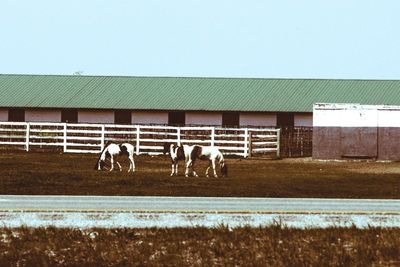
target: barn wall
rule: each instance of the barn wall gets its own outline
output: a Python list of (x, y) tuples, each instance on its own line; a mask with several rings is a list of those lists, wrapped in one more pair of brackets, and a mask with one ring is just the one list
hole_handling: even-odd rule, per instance
[(37, 109), (27, 109), (29, 110), (25, 110), (25, 121), (30, 122), (61, 122), (61, 111), (59, 110), (49, 110), (43, 109), (45, 110)]
[(112, 111), (104, 111), (96, 110), (92, 111), (80, 110), (78, 112), (78, 122), (81, 123), (114, 123), (114, 112)]
[(312, 114), (294, 114), (294, 126), (297, 127), (312, 127), (313, 125), (313, 118)]
[(276, 126), (277, 122), (277, 118), (276, 114), (268, 113), (240, 113), (240, 126)]
[(400, 119), (400, 107), (377, 106), (363, 105), (347, 105), (328, 105), (321, 108), (314, 108), (313, 131), (313, 158), (322, 159), (369, 158), (383, 160), (400, 160)]
[(378, 115), (378, 127), (379, 125), (378, 134), (378, 153), (379, 159), (386, 160), (400, 160), (400, 106), (399, 109), (380, 109)]
[(207, 112), (186, 112), (185, 116), (186, 124), (189, 125), (218, 125), (218, 126), (222, 125), (222, 115), (221, 113)]
[(132, 112), (132, 124), (168, 124), (168, 112), (164, 112), (144, 111), (134, 111), (136, 112)]
[(4, 121), (4, 122), (8, 121), (8, 110), (6, 109), (0, 109), (0, 121)]

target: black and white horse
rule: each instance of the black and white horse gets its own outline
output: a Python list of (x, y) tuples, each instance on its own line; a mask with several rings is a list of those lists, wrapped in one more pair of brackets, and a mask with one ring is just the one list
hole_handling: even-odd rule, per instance
[(186, 168), (185, 173), (186, 178), (191, 174), (194, 176), (199, 177), (194, 169), (194, 164), (197, 159), (205, 160), (209, 160), (209, 165), (206, 171), (206, 176), (209, 177), (209, 169), (213, 167), (214, 177), (218, 177), (216, 170), (216, 162), (218, 161), (222, 175), (223, 176), (227, 176), (227, 167), (225, 163), (224, 158), (222, 154), (217, 148), (209, 146), (201, 146), (195, 145), (191, 146), (187, 145), (178, 145), (170, 143), (164, 143), (164, 154), (170, 153), (169, 154), (171, 158), (172, 165), (172, 169), (171, 176), (178, 174), (178, 162), (184, 159)]
[(165, 143), (164, 146), (163, 153), (165, 154), (169, 154), (171, 159), (171, 176), (178, 175), (178, 161), (182, 161), (183, 159), (186, 163), (189, 158), (189, 146), (187, 145), (179, 145), (171, 143)]
[[(133, 173), (135, 170), (135, 165), (133, 157), (134, 151), (134, 146), (128, 143), (117, 144), (110, 142), (108, 142), (105, 146), (98, 159), (96, 163), (95, 168), (97, 170), (101, 170), (105, 169), (105, 162), (107, 157), (109, 157), (111, 162), (111, 167), (109, 171), (112, 171), (114, 168), (114, 157), (119, 156), (126, 155), (130, 161), (130, 165), (128, 171), (129, 172), (132, 170)], [(122, 170), (121, 165), (117, 160), (116, 162), (121, 172)]]
[(186, 167), (185, 176), (188, 177), (190, 173), (190, 168), (194, 176), (198, 177), (198, 176), (194, 169), (194, 164), (196, 159), (205, 160), (209, 160), (209, 165), (206, 170), (206, 177), (209, 177), (209, 169), (212, 168), (214, 177), (218, 177), (216, 170), (216, 162), (220, 163), (219, 164), (221, 173), (223, 177), (227, 176), (228, 170), (227, 166), (225, 162), (223, 154), (221, 153), (219, 149), (213, 146), (203, 146), (195, 145), (189, 147), (190, 151), (189, 158), (186, 163)]

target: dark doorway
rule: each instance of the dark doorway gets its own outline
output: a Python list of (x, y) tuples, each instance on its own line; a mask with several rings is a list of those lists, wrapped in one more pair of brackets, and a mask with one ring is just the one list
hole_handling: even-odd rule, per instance
[(235, 127), (239, 127), (239, 113), (237, 112), (224, 112), (222, 115), (222, 126)]
[(21, 108), (12, 108), (8, 110), (8, 121), (13, 122), (24, 122), (25, 120), (25, 110)]
[(277, 116), (277, 127), (281, 128), (282, 127), (294, 127), (294, 114), (292, 113), (278, 113)]
[(132, 116), (132, 112), (129, 110), (116, 110), (114, 114), (115, 115), (114, 122), (117, 124), (131, 124), (132, 120), (131, 121)]
[(185, 125), (185, 112), (182, 112), (179, 111), (175, 112), (169, 112), (168, 117), (168, 124), (171, 125), (177, 126), (181, 126)]
[(73, 123), (77, 123), (78, 121), (78, 111), (76, 110), (62, 110), (61, 115), (61, 120), (62, 122)]

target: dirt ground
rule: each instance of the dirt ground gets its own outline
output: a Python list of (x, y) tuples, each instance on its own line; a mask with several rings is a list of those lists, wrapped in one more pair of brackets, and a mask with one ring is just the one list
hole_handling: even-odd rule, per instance
[(274, 197), (309, 197), (332, 198), (375, 198), (400, 199), (400, 162), (336, 161), (317, 161), (310, 158), (276, 160), (257, 158), (248, 159), (236, 158), (227, 158), (228, 177), (212, 178), (206, 178), (204, 173), (208, 163), (203, 161), (196, 162), (196, 170), (200, 176), (187, 178), (183, 175), (184, 170), (182, 161), (179, 167), (179, 176), (170, 177), (171, 168), (169, 156), (135, 156), (136, 173), (127, 173), (128, 162), (124, 157), (119, 160), (123, 168), (123, 172), (117, 171), (110, 172), (93, 170), (95, 165), (98, 155), (88, 154), (64, 154), (55, 152), (49, 153), (41, 152), (1, 151), (0, 158), (0, 194), (40, 194), (63, 195), (140, 195), (183, 196), (213, 196)]

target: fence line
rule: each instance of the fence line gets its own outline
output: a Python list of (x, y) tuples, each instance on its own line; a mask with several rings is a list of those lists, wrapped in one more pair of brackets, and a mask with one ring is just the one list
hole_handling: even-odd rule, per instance
[(104, 124), (88, 124), (33, 122), (0, 122), (0, 146), (15, 146), (29, 151), (35, 147), (54, 147), (59, 148), (66, 153), (100, 153), (108, 141), (123, 142), (128, 142), (135, 145), (137, 154), (161, 154), (165, 142), (188, 144), (196, 144), (216, 146), (225, 154), (231, 154), (244, 157), (261, 153), (268, 153), (279, 157), (280, 146), (279, 142), (280, 130), (271, 128), (229, 128), (202, 126), (188, 127), (181, 127), (154, 125), (126, 125)]

